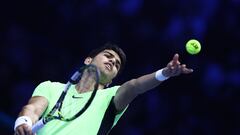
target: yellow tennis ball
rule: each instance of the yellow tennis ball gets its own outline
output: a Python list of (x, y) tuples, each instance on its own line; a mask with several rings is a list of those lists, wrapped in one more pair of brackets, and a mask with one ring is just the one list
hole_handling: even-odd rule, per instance
[(188, 53), (194, 55), (198, 54), (201, 50), (201, 45), (199, 41), (195, 39), (193, 39), (189, 40), (186, 44), (186, 46), (185, 46)]

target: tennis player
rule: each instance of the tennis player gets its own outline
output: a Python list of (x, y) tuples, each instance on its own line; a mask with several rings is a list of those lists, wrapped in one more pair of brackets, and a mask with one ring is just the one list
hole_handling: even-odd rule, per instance
[[(69, 122), (65, 122), (57, 120), (54, 120), (48, 123), (36, 133), (39, 135), (103, 135), (108, 134), (118, 121), (131, 102), (135, 98), (140, 94), (144, 93), (154, 88), (169, 78), (183, 74), (188, 74), (193, 72), (193, 70), (185, 66), (187, 65), (179, 63), (179, 55), (175, 54), (170, 62), (163, 68), (157, 71), (126, 82), (119, 86), (107, 87), (117, 75), (118, 76), (123, 69), (126, 61), (125, 53), (116, 44), (108, 43), (103, 46), (91, 52), (85, 59), (84, 64), (94, 64), (100, 69), (100, 80), (99, 89), (93, 101), (88, 109), (80, 116), (74, 120)], [(53, 107), (62, 91), (64, 84), (57, 82), (46, 81), (41, 83), (36, 87), (28, 104), (23, 107), (15, 123), (14, 130), (16, 135), (32, 135), (32, 125), (38, 121), (40, 117), (46, 116)], [(82, 104), (87, 98), (89, 90), (81, 91), (78, 88), (78, 84), (71, 86), (64, 100), (62, 111), (70, 117), (80, 110)]]

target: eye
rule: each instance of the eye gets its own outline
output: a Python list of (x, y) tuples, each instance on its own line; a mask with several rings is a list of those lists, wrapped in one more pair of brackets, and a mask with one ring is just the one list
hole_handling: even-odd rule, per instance
[(108, 54), (104, 54), (104, 56), (107, 56), (105, 57), (110, 58), (110, 55)]

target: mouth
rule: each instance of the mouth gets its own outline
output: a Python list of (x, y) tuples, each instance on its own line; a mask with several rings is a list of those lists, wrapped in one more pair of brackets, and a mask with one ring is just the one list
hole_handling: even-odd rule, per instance
[(112, 69), (112, 64), (108, 63), (105, 63), (105, 68), (106, 66), (107, 70), (111, 71)]

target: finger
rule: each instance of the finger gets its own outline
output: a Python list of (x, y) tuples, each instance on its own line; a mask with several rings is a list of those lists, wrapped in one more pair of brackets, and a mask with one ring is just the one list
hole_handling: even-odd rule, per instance
[(179, 66), (181, 64), (178, 60), (177, 63)]
[(186, 68), (186, 66), (187, 65), (183, 64), (182, 63), (181, 68), (183, 72), (184, 68)]
[(193, 71), (193, 69), (185, 68), (183, 68), (183, 73), (186, 74), (194, 72)]
[(32, 127), (29, 127), (30, 135), (36, 135), (36, 134), (32, 132)]
[(28, 135), (34, 135), (32, 132), (31, 126), (30, 128), (28, 125), (27, 131)]
[(173, 63), (177, 63), (178, 59), (179, 59), (179, 55), (176, 53), (173, 58)]
[(181, 74), (182, 70), (182, 66), (180, 65), (178, 65), (175, 71), (174, 75), (176, 76)]
[(181, 71), (181, 73), (185, 73), (184, 74), (192, 72), (194, 70), (186, 68), (186, 64), (182, 64), (180, 67)]
[(29, 126), (25, 125), (25, 129), (24, 127), (25, 133), (27, 135), (31, 135), (31, 130)]
[(175, 69), (177, 69), (177, 70), (182, 68), (182, 67), (179, 61), (178, 61), (172, 65), (173, 69), (172, 67), (173, 71)]
[(168, 63), (167, 67), (172, 70), (174, 69), (173, 62), (172, 61)]
[(176, 66), (171, 66), (170, 70), (167, 71), (169, 71), (169, 75), (172, 76), (177, 76), (175, 75), (179, 72), (180, 68), (180, 65), (174, 65)]
[(23, 125), (24, 135), (30, 135), (30, 127), (28, 125), (25, 124)]
[(21, 127), (19, 127), (17, 131), (17, 135), (24, 135), (24, 129)]
[(173, 58), (172, 62), (174, 66), (176, 65), (180, 65), (181, 64), (179, 60), (179, 55), (177, 54), (175, 54)]

